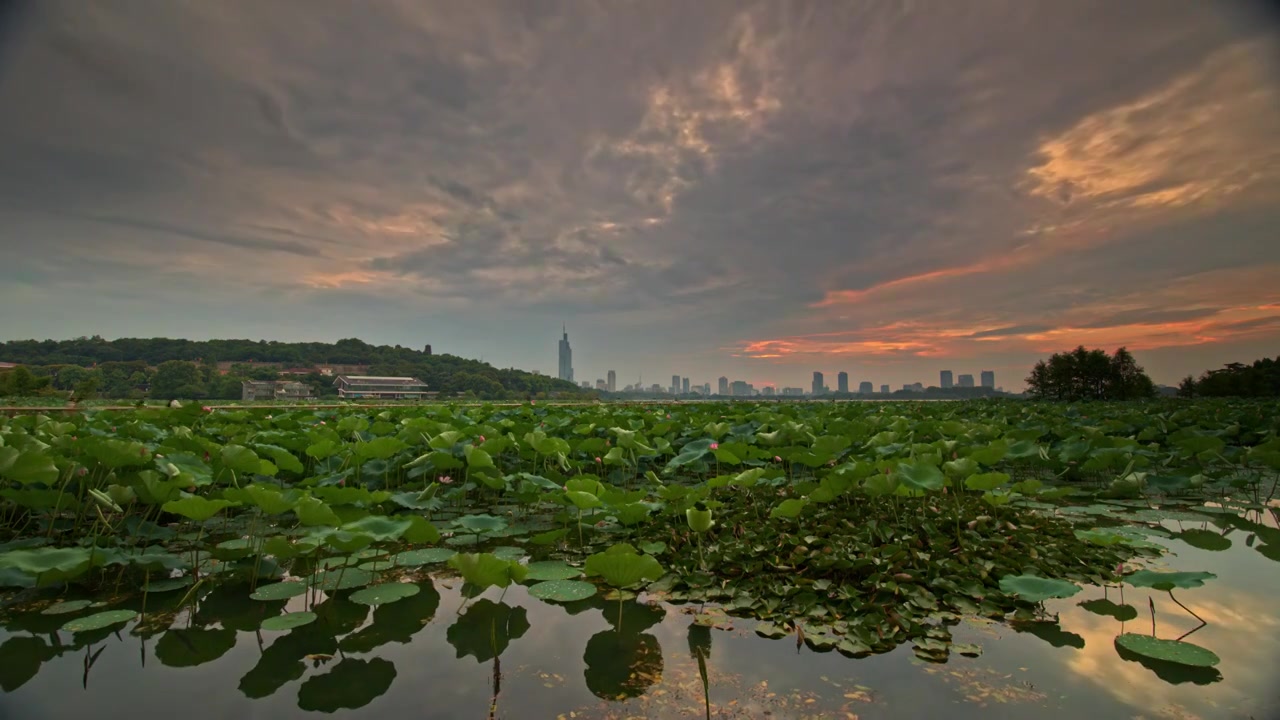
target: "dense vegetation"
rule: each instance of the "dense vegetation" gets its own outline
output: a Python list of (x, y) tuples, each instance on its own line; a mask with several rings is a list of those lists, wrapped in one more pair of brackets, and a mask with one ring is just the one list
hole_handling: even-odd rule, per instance
[(1126, 349), (1121, 347), (1111, 357), (1102, 349), (1087, 350), (1081, 345), (1073, 351), (1055, 354), (1047, 361), (1039, 361), (1026, 380), (1029, 396), (1038, 399), (1069, 401), (1094, 400), (1132, 400), (1152, 397), (1155, 393), (1155, 385)]
[[(614, 405), (432, 406), (329, 410), (153, 408), (130, 411), (89, 411), (61, 419), (31, 414), (0, 420), (0, 587), (13, 588), (11, 622), (74, 632), (76, 641), (47, 651), (87, 647), (127, 621), (143, 636), (168, 630), (179, 616), (201, 618), (200, 604), (237, 602), (245, 609), (235, 630), (304, 633), (282, 647), (286, 669), (320, 646), (366, 653), (377, 638), (357, 633), (368, 607), (433, 596), (430, 568), (462, 576), (466, 598), (519, 582), (544, 602), (617, 608), (616, 634), (602, 642), (608, 652), (639, 652), (631, 615), (635, 591), (674, 603), (709, 603), (698, 618), (729, 614), (756, 619), (762, 636), (792, 635), (813, 648), (860, 656), (911, 643), (917, 656), (934, 661), (980, 648), (952, 644), (950, 628), (965, 615), (1052, 625), (1043, 601), (1074, 595), (1084, 585), (1126, 584), (1169, 591), (1195, 587), (1215, 577), (1209, 572), (1168, 573), (1135, 568), (1161, 550), (1149, 538), (1172, 534), (1162, 523), (1174, 517), (1196, 526), (1175, 535), (1196, 547), (1220, 548), (1232, 540), (1205, 528), (1210, 518), (1248, 534), (1247, 547), (1280, 560), (1280, 532), (1236, 514), (1264, 510), (1280, 470), (1280, 415), (1274, 402), (1215, 401), (1072, 405), (997, 401), (957, 403), (684, 404), (661, 408)], [(476, 631), (459, 649), (496, 662), (515, 611), (498, 598), (475, 599), (465, 615)], [(1188, 665), (1213, 666), (1218, 657), (1202, 646), (1129, 632), (1116, 639), (1118, 651)], [(600, 696), (644, 691), (627, 673)], [(300, 676), (291, 668), (264, 692)], [(222, 653), (236, 641), (234, 631), (219, 641)]]
[(1231, 363), (1220, 369), (1205, 371), (1198, 380), (1188, 375), (1179, 385), (1179, 395), (1185, 397), (1280, 397), (1280, 358), (1273, 359), (1263, 358), (1249, 365), (1238, 363)]
[[(446, 395), (465, 394), (483, 399), (519, 398), (581, 392), (575, 384), (514, 369), (497, 369), (483, 362), (396, 346), (374, 346), (353, 338), (331, 343), (292, 343), (239, 340), (195, 341), (163, 338), (106, 340), (97, 336), (64, 341), (11, 341), (0, 344), (0, 360), (22, 364), (43, 381), (15, 385), (0, 375), (0, 396), (35, 396), (74, 392), (81, 399), (99, 395), (110, 398), (240, 399), (242, 381), (275, 379), (283, 369), (338, 365), (366, 365), (370, 374), (418, 377), (432, 390)], [(315, 396), (335, 396), (332, 377), (315, 372), (293, 377), (311, 386)], [(220, 375), (217, 363), (233, 363), (231, 372)]]

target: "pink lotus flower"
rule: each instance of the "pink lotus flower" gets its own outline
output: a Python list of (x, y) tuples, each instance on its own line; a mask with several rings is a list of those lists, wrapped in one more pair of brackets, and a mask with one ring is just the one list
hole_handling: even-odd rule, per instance
[(713, 450), (718, 450), (719, 446), (717, 442), (712, 442), (709, 447), (709, 449)]
[(665, 415), (666, 419), (670, 419), (671, 417), (671, 415), (669, 413)]
[(78, 477), (82, 477), (88, 474), (88, 469), (84, 467), (80, 467), (76, 469), (76, 474)]
[(602, 461), (601, 457), (597, 456), (594, 458), (596, 463), (601, 463)]
[(478, 438), (479, 442), (483, 443), (484, 441), (485, 443), (485, 436), (483, 435), (479, 435)]
[(442, 484), (450, 484), (454, 481), (451, 477), (446, 475), (439, 478), (439, 482)]
[(338, 481), (337, 485), (340, 487), (345, 487), (345, 478), (343, 478)]
[(1124, 575), (1124, 566), (1122, 563), (1118, 563), (1116, 567), (1115, 571), (1117, 575)]
[(776, 462), (782, 462), (782, 458), (779, 456), (775, 455), (773, 459), (775, 463)]
[(208, 412), (212, 412), (212, 407), (208, 406), (203, 406), (201, 411)]

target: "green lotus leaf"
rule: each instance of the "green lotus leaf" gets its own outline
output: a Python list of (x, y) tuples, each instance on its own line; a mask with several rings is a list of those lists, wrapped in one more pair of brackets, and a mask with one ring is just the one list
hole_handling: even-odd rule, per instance
[(551, 580), (538, 583), (529, 588), (529, 594), (541, 600), (559, 602), (571, 602), (586, 599), (596, 594), (595, 586), (587, 582), (565, 579)]
[(250, 596), (251, 599), (261, 601), (279, 601), (302, 595), (308, 591), (305, 583), (294, 581), (287, 581), (258, 587)]
[(169, 592), (190, 586), (194, 581), (190, 575), (174, 578), (168, 578), (157, 580), (153, 580), (144, 585), (142, 589), (147, 593), (151, 594)]
[(806, 505), (806, 501), (802, 499), (791, 498), (783, 501), (773, 508), (770, 512), (770, 518), (785, 518), (789, 519), (798, 517)]
[(528, 569), (518, 562), (499, 558), (490, 553), (472, 554), (465, 553), (456, 555), (448, 560), (449, 565), (459, 572), (466, 582), (479, 588), (494, 586), (505, 588), (513, 582), (519, 582), (526, 577)]
[(1157, 660), (1195, 667), (1211, 667), (1220, 663), (1220, 658), (1213, 652), (1200, 646), (1184, 641), (1161, 639), (1150, 636), (1126, 632), (1115, 639), (1115, 644), (1119, 647), (1141, 656)]
[(1038, 603), (1050, 598), (1065, 598), (1073, 596), (1081, 590), (1079, 586), (1063, 580), (1046, 578), (1030, 575), (1005, 576), (1000, 579), (999, 586), (1001, 591), (1010, 595), (1014, 595), (1027, 602)]
[(944, 475), (938, 467), (927, 462), (918, 460), (910, 463), (899, 463), (896, 470), (895, 475), (902, 486), (919, 493), (935, 492), (941, 489), (944, 483)]
[(90, 606), (93, 601), (84, 599), (61, 601), (41, 611), (41, 614), (46, 615), (68, 614), (80, 611)]
[(469, 515), (453, 520), (454, 524), (474, 533), (492, 532), (501, 530), (507, 528), (507, 522), (505, 519), (486, 514), (479, 514), (477, 515)]
[(64, 624), (60, 629), (70, 632), (84, 632), (102, 629), (130, 621), (137, 617), (137, 612), (130, 610), (110, 610), (71, 620)]
[(213, 500), (199, 496), (189, 496), (167, 502), (161, 507), (164, 511), (183, 516), (196, 522), (202, 522), (208, 520), (225, 508), (236, 506), (232, 501), (219, 499)]
[(561, 561), (542, 561), (538, 562), (532, 562), (527, 565), (528, 570), (527, 579), (537, 581), (566, 580), (579, 577), (583, 574), (582, 570), (571, 566)]
[(348, 600), (356, 603), (373, 606), (387, 604), (416, 595), (422, 590), (418, 585), (409, 583), (394, 582), (373, 585), (352, 593)]
[(1007, 483), (1010, 479), (1009, 474), (998, 472), (988, 472), (990, 473), (975, 474), (966, 478), (964, 482), (965, 487), (970, 490), (981, 491), (988, 491), (993, 490)]
[(454, 550), (443, 548), (427, 548), (421, 549), (404, 551), (395, 555), (394, 562), (397, 566), (406, 567), (412, 567), (445, 562), (457, 554)]
[(253, 450), (240, 445), (230, 444), (222, 448), (220, 455), (223, 465), (236, 472), (249, 474), (258, 473), (261, 467), (261, 460)]
[(656, 559), (651, 556), (636, 554), (633, 547), (630, 552), (616, 550), (619, 546), (615, 546), (609, 550), (589, 556), (585, 563), (585, 571), (587, 575), (600, 577), (611, 586), (617, 588), (630, 588), (647, 580), (652, 581), (661, 577), (664, 571)]
[(1159, 590), (1168, 591), (1175, 588), (1189, 589), (1203, 586), (1205, 581), (1216, 578), (1215, 574), (1202, 571), (1180, 572), (1164, 572), (1148, 570), (1141, 570), (1124, 576), (1124, 581), (1135, 587), (1149, 587)]
[(0, 475), (21, 484), (41, 483), (47, 485), (53, 485), (58, 478), (60, 473), (52, 458), (38, 451), (30, 450), (19, 452), (12, 448), (0, 447), (0, 451), (7, 451), (12, 455), (7, 463), (0, 459)]
[(393, 518), (385, 516), (371, 515), (360, 520), (342, 525), (341, 529), (345, 531), (366, 534), (379, 542), (388, 542), (397, 540), (408, 530), (412, 527), (412, 522), (408, 519)]
[(286, 631), (307, 625), (316, 621), (318, 617), (316, 613), (308, 611), (299, 611), (264, 619), (260, 625), (260, 629), (271, 631)]

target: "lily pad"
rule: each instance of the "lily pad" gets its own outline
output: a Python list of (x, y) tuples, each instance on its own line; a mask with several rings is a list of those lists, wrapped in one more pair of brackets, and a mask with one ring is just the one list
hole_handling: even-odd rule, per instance
[(315, 613), (307, 611), (301, 611), (286, 614), (265, 619), (260, 626), (261, 629), (271, 631), (285, 631), (307, 625), (315, 621), (318, 617)]
[(307, 591), (307, 587), (303, 582), (289, 581), (266, 585), (259, 587), (250, 595), (250, 599), (261, 601), (274, 601), (283, 600), (302, 595)]
[(1220, 658), (1210, 650), (1194, 644), (1183, 641), (1161, 639), (1150, 636), (1131, 633), (1126, 633), (1117, 637), (1115, 641), (1116, 645), (1141, 656), (1158, 660), (1196, 667), (1211, 667), (1220, 663)]
[(582, 570), (573, 567), (561, 561), (540, 561), (527, 564), (528, 572), (527, 579), (538, 581), (565, 580), (576, 578), (582, 575)]
[(1011, 595), (1015, 595), (1024, 601), (1038, 603), (1050, 598), (1065, 598), (1073, 596), (1081, 590), (1079, 586), (1063, 580), (1046, 578), (1030, 575), (1004, 576), (999, 583), (1001, 591)]
[(1125, 576), (1124, 581), (1135, 587), (1149, 587), (1159, 590), (1169, 591), (1175, 588), (1188, 589), (1203, 586), (1205, 581), (1216, 578), (1215, 574), (1203, 571), (1181, 572), (1163, 572), (1148, 570), (1141, 570)]
[(590, 583), (576, 580), (561, 579), (540, 582), (529, 588), (529, 595), (545, 601), (568, 602), (586, 599), (596, 594), (596, 587)]
[(416, 595), (420, 592), (420, 588), (417, 584), (395, 582), (391, 583), (384, 583), (367, 587), (352, 594), (348, 599), (356, 603), (373, 606), (387, 604)]
[(496, 557), (506, 560), (519, 560), (529, 553), (522, 548), (513, 546), (500, 546), (492, 549), (491, 552)]
[(192, 576), (184, 576), (176, 578), (169, 578), (152, 581), (145, 585), (143, 589), (148, 593), (159, 593), (168, 592), (190, 586), (193, 582)]
[(71, 620), (64, 624), (61, 629), (70, 632), (82, 632), (103, 629), (111, 626), (130, 621), (137, 617), (137, 612), (130, 610), (110, 610)]
[(47, 615), (69, 614), (80, 611), (91, 606), (92, 601), (83, 599), (77, 600), (70, 600), (58, 602), (43, 610), (40, 614)]
[(401, 552), (394, 557), (394, 564), (401, 567), (414, 567), (445, 562), (458, 553), (454, 550), (443, 548), (426, 548)]
[(356, 568), (349, 567), (326, 570), (317, 575), (317, 583), (322, 590), (329, 591), (349, 589), (363, 587), (371, 583), (374, 579), (374, 575), (368, 571)]

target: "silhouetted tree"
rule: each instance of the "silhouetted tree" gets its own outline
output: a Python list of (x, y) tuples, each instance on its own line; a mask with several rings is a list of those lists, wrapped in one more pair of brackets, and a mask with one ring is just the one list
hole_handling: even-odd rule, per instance
[(1127, 400), (1151, 397), (1155, 394), (1154, 384), (1126, 348), (1121, 348), (1111, 357), (1102, 349), (1087, 350), (1081, 345), (1073, 351), (1055, 354), (1048, 359), (1037, 362), (1026, 380), (1029, 394), (1038, 399), (1073, 401), (1086, 400)]

